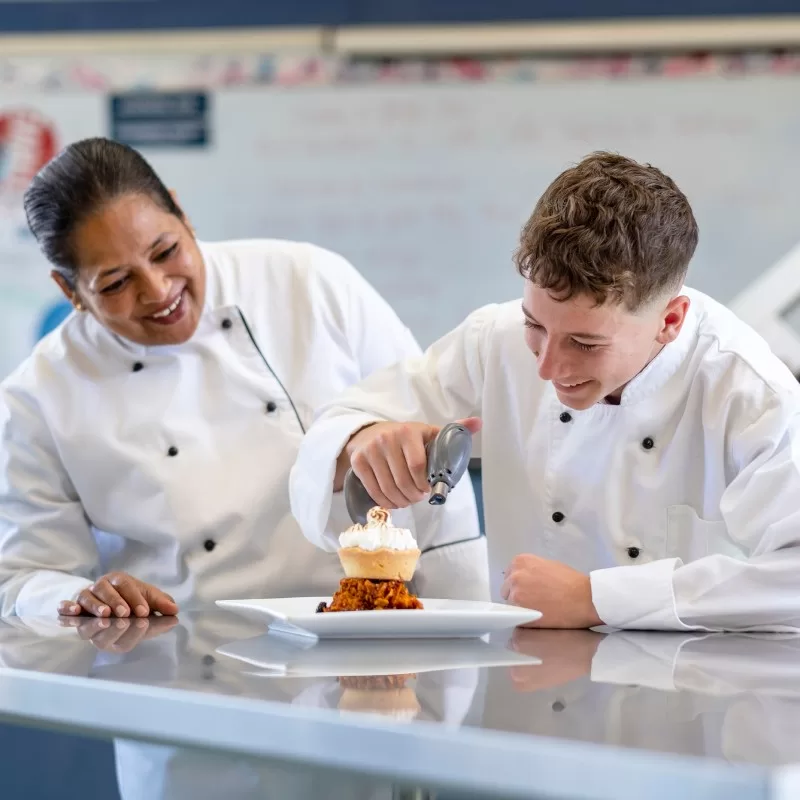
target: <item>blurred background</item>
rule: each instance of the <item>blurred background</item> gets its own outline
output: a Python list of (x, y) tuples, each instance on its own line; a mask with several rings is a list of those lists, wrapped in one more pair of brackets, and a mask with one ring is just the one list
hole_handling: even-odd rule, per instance
[[(21, 195), (34, 173), (67, 142), (91, 135), (112, 136), (140, 148), (178, 195), (201, 238), (271, 237), (307, 240), (343, 253), (389, 299), (425, 346), (482, 303), (513, 298), (522, 291), (511, 261), (519, 230), (544, 187), (564, 168), (595, 149), (610, 149), (657, 165), (674, 177), (690, 198), (701, 226), (701, 239), (690, 282), (725, 303), (735, 303), (800, 240), (800, 158), (800, 14), (799, 0), (663, 0), (646, 4), (627, 0), (562, 0), (558, 3), (464, 0), (308, 0), (304, 3), (194, 0), (55, 0), (48, 2), (0, 0), (0, 379), (66, 314), (24, 222)], [(793, 333), (781, 343), (788, 361), (800, 360), (800, 339)]]
[[(479, 305), (518, 296), (522, 290), (511, 260), (520, 228), (546, 185), (564, 168), (595, 149), (610, 149), (655, 164), (674, 177), (694, 205), (702, 234), (689, 281), (752, 320), (795, 371), (800, 371), (800, 251), (793, 250), (800, 237), (800, 0), (563, 0), (549, 4), (516, 0), (272, 0), (51, 0), (0, 0), (0, 380), (68, 313), (25, 226), (21, 196), (36, 171), (69, 141), (92, 135), (112, 136), (141, 149), (177, 194), (201, 238), (270, 237), (307, 240), (343, 253), (393, 304), (425, 346)], [(111, 744), (0, 727), (4, 763), (19, 767), (12, 797), (117, 797)], [(49, 772), (35, 769), (42, 751), (49, 751)]]

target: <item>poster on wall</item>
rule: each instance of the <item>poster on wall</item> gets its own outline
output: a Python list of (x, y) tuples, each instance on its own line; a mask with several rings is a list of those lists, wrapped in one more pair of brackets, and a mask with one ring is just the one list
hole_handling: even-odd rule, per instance
[(49, 275), (49, 268), (27, 227), (23, 205), (23, 195), (32, 178), (66, 143), (75, 139), (103, 133), (102, 98), (88, 94), (54, 95), (26, 93), (25, 97), (13, 98), (0, 95), (0, 379), (6, 376), (26, 357), (37, 340), (65, 317), (69, 309)]

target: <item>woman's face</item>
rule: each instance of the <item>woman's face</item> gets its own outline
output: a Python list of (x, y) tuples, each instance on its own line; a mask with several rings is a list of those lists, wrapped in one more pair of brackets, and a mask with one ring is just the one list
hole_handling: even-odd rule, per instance
[(131, 194), (119, 197), (79, 224), (73, 233), (72, 248), (79, 266), (76, 290), (72, 290), (60, 274), (53, 272), (53, 277), (71, 301), (93, 315), (107, 329), (130, 341), (147, 346), (180, 344), (191, 338), (197, 328), (205, 298), (205, 265), (193, 234), (186, 223), (161, 208), (147, 195)]

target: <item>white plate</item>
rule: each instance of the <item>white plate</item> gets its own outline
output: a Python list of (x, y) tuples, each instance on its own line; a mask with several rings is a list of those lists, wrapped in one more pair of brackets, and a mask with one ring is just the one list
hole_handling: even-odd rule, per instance
[(348, 677), (423, 673), (444, 670), (541, 664), (540, 659), (477, 639), (378, 640), (321, 640), (309, 638), (289, 637), (269, 633), (253, 639), (238, 641), (217, 648), (217, 653), (242, 661), (262, 671), (253, 673), (261, 677)]
[(441, 600), (420, 598), (424, 606), (422, 610), (392, 610), (315, 613), (320, 602), (329, 602), (331, 598), (284, 598), (217, 601), (217, 605), (268, 625), (272, 630), (304, 636), (328, 638), (476, 638), (497, 630), (507, 629), (538, 620), (541, 616), (541, 612), (507, 605), (476, 601)]

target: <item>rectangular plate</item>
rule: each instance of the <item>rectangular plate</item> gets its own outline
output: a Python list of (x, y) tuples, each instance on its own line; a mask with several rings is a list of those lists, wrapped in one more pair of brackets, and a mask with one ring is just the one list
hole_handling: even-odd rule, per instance
[(331, 598), (311, 598), (290, 598), (227, 600), (217, 601), (217, 605), (252, 619), (261, 621), (272, 629), (285, 633), (323, 638), (476, 638), (491, 632), (511, 628), (538, 620), (542, 614), (535, 610), (488, 602), (432, 599), (420, 598), (425, 608), (421, 610), (392, 610), (315, 613), (320, 602), (329, 602)]

